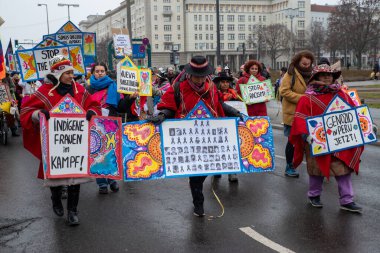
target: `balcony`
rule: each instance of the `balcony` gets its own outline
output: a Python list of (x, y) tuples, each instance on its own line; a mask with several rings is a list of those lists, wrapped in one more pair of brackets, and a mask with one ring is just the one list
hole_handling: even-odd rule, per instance
[(170, 10), (164, 10), (162, 14), (164, 15), (162, 16), (170, 16), (174, 13)]

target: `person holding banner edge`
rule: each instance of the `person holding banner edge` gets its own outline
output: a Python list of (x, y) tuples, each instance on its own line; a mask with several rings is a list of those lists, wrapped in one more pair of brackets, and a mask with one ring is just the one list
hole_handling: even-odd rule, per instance
[(360, 157), (365, 147), (355, 147), (329, 154), (312, 157), (310, 150), (313, 139), (308, 134), (306, 118), (323, 114), (337, 93), (346, 103), (355, 106), (351, 98), (343, 91), (341, 85), (335, 81), (341, 76), (341, 71), (335, 71), (327, 64), (322, 64), (314, 67), (305, 95), (301, 97), (296, 107), (293, 124), (290, 134), (289, 141), (295, 146), (294, 159), (294, 167), (297, 168), (302, 162), (304, 152), (306, 156), (307, 168), (309, 176), (309, 186), (308, 195), (310, 204), (314, 207), (319, 208), (324, 207), (320, 199), (324, 177), (329, 178), (332, 174), (338, 183), (340, 208), (352, 212), (360, 213), (363, 209), (353, 201), (354, 196), (351, 178), (352, 171), (359, 172)]
[[(45, 79), (45, 84), (40, 87), (35, 93), (30, 96), (30, 99), (23, 104), (21, 110), (21, 121), (23, 128), (23, 139), (24, 147), (41, 161), (42, 157), (39, 128), (39, 113), (43, 113), (48, 121), (50, 117), (49, 111), (65, 96), (69, 94), (87, 111), (86, 118), (89, 122), (92, 116), (101, 114), (100, 106), (98, 102), (94, 100), (90, 94), (79, 84), (73, 81), (74, 75), (74, 70), (71, 61), (60, 55), (56, 55), (50, 62), (50, 72)], [(67, 214), (67, 219), (68, 225), (72, 226), (79, 225), (78, 211), (77, 208), (79, 200), (80, 188), (81, 183), (92, 181), (90, 178), (64, 178), (60, 179), (44, 179), (44, 185), (49, 186), (52, 194), (51, 198), (54, 212), (57, 216), (64, 216), (64, 210), (61, 200), (62, 186), (68, 185)], [(43, 179), (43, 172), (42, 163), (40, 162), (38, 174), (38, 178)]]
[[(168, 89), (166, 93), (162, 96), (161, 101), (158, 105), (158, 109), (160, 112), (157, 116), (147, 119), (151, 122), (158, 124), (162, 123), (165, 119), (172, 118), (184, 118), (196, 105), (199, 101), (203, 101), (214, 117), (222, 117), (226, 116), (239, 117), (243, 117), (241, 113), (235, 109), (223, 103), (220, 92), (211, 80), (209, 76), (213, 73), (214, 69), (208, 62), (206, 58), (202, 56), (194, 56), (181, 73), (174, 81), (173, 86)], [(204, 204), (203, 188), (203, 184), (207, 176), (195, 176), (189, 178), (189, 182), (194, 206), (194, 215), (200, 217), (205, 216), (203, 202)]]

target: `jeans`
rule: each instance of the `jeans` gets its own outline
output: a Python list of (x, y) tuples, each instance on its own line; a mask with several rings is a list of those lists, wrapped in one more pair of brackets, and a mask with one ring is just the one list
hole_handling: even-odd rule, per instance
[(98, 183), (99, 188), (107, 188), (109, 184), (110, 185), (112, 184), (116, 181), (112, 179), (102, 178), (97, 178), (96, 181), (97, 185)]

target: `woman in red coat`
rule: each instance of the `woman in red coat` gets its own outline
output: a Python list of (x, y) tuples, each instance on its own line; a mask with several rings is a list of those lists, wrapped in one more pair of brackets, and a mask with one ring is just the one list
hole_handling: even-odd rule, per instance
[[(259, 81), (263, 81), (266, 79), (260, 74), (262, 70), (261, 63), (255, 60), (250, 60), (245, 63), (244, 68), (245, 73), (243, 75), (238, 81), (236, 85), (236, 90), (241, 97), (240, 84), (244, 84), (248, 83), (248, 81), (251, 75), (255, 76)], [(264, 102), (260, 103), (248, 105), (247, 104), (248, 115), (251, 116), (267, 116), (267, 111), (266, 104), (267, 103)]]
[[(38, 178), (43, 179), (43, 172), (41, 160), (42, 159), (40, 138), (39, 121), (39, 113), (44, 113), (47, 119), (51, 118), (49, 112), (65, 95), (69, 94), (87, 111), (85, 119), (90, 120), (93, 115), (101, 115), (100, 104), (92, 99), (91, 95), (79, 84), (74, 82), (74, 69), (70, 61), (59, 54), (50, 61), (51, 69), (51, 74), (46, 75), (45, 83), (22, 105), (20, 118), (23, 128), (23, 137), (24, 147), (40, 160), (40, 164)], [(45, 180), (45, 185), (50, 187), (52, 195), (53, 210), (56, 215), (60, 216), (64, 216), (64, 210), (61, 202), (62, 186), (69, 185), (68, 190), (67, 210), (68, 210), (67, 220), (69, 225), (78, 225), (79, 221), (77, 214), (77, 206), (79, 201), (80, 183), (88, 182), (89, 178), (65, 178), (63, 179), (49, 179)]]

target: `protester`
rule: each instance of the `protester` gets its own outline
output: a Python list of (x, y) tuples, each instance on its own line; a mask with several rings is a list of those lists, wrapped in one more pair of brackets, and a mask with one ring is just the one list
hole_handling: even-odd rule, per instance
[[(17, 102), (16, 98), (15, 93), (16, 88), (12, 80), (9, 75), (8, 73), (5, 79), (0, 80), (0, 85), (4, 85), (6, 90), (6, 92), (9, 98), (11, 103), (11, 107), (17, 107)], [(5, 115), (7, 122), (7, 124), (11, 131), (12, 135), (12, 137), (16, 137), (20, 136), (17, 132), (18, 129), (16, 125), (16, 121), (15, 116), (10, 112), (12, 111), (5, 111)]]
[[(39, 130), (39, 113), (43, 113), (47, 119), (51, 118), (49, 112), (62, 98), (68, 94), (72, 96), (86, 111), (86, 119), (89, 121), (93, 115), (101, 115), (100, 106), (82, 86), (73, 81), (74, 75), (74, 69), (70, 60), (66, 59), (61, 55), (56, 55), (50, 62), (50, 69), (51, 73), (46, 76), (45, 80), (45, 84), (40, 87), (22, 106), (21, 115), (21, 120), (23, 128), (23, 135), (24, 147), (34, 155), (41, 161), (42, 157), (41, 152), (41, 144)], [(80, 188), (80, 184), (91, 181), (91, 178), (65, 178), (61, 179), (46, 179), (44, 182), (45, 186), (49, 186), (52, 194), (51, 198), (53, 206), (53, 210), (56, 215), (61, 216), (65, 215), (61, 200), (62, 186), (68, 185), (67, 213), (67, 221), (70, 226), (79, 225), (78, 211), (77, 207), (79, 200)], [(42, 163), (40, 162), (38, 178), (43, 179), (43, 172)]]
[[(184, 118), (196, 105), (199, 101), (203, 101), (214, 117), (224, 117), (225, 115), (238, 117), (242, 116), (238, 111), (224, 104), (216, 87), (208, 77), (214, 71), (212, 66), (208, 62), (204, 56), (195, 56), (191, 59), (190, 63), (185, 66), (184, 71), (177, 78), (174, 83), (162, 97), (161, 101), (158, 105), (158, 109), (161, 111), (159, 115), (150, 119), (150, 121), (159, 124), (167, 118)], [(190, 186), (193, 199), (194, 209), (194, 215), (201, 217), (205, 216), (204, 209), (203, 183), (207, 176), (195, 176), (189, 178)]]
[[(284, 124), (284, 133), (285, 137), (289, 137), (291, 129), (293, 122), (294, 113), (298, 102), (302, 96), (303, 96), (307, 86), (307, 83), (312, 73), (312, 64), (314, 61), (314, 55), (309, 51), (306, 50), (298, 52), (293, 58), (287, 72), (282, 79), (280, 88), (279, 88), (282, 99), (283, 120)], [(294, 148), (292, 144), (288, 141), (285, 149), (286, 163), (285, 175), (289, 177), (299, 177), (299, 173), (295, 170), (292, 163), (294, 154)]]
[(177, 76), (177, 75), (172, 67), (168, 67), (167, 70), (166, 77), (168, 80), (171, 85), (172, 83)]
[[(244, 84), (248, 83), (249, 78), (253, 75), (256, 79), (260, 81), (264, 81), (265, 79), (261, 74), (262, 71), (260, 62), (259, 62), (255, 60), (250, 60), (245, 63), (244, 68), (245, 74), (238, 81), (236, 85), (236, 89), (239, 95), (241, 95), (240, 86), (240, 84)], [(267, 112), (266, 103), (262, 102), (263, 103), (259, 103), (248, 105), (247, 106), (248, 115), (251, 116), (267, 116)]]
[(351, 174), (354, 170), (358, 174), (361, 154), (364, 148), (360, 147), (351, 148), (330, 154), (323, 155), (312, 157), (310, 152), (312, 139), (308, 134), (306, 122), (307, 117), (322, 115), (336, 94), (339, 95), (346, 102), (353, 106), (354, 104), (350, 97), (345, 92), (341, 90), (341, 85), (335, 82), (337, 78), (341, 75), (341, 71), (333, 71), (330, 66), (325, 64), (314, 67), (312, 75), (309, 80), (307, 89), (304, 96), (300, 98), (296, 108), (293, 125), (289, 139), (291, 143), (295, 146), (294, 167), (297, 168), (302, 162), (304, 152), (306, 155), (307, 168), (309, 176), (309, 186), (308, 195), (311, 205), (320, 209), (323, 205), (320, 199), (324, 177), (329, 178), (330, 175), (335, 176), (338, 185), (341, 209), (353, 212), (361, 212), (362, 208), (355, 204), (353, 200), (354, 196), (351, 178)]
[[(94, 100), (99, 102), (102, 108), (102, 116), (112, 116), (117, 117), (119, 112), (124, 112), (127, 110), (121, 108), (126, 108), (131, 106), (132, 102), (121, 102), (120, 95), (117, 91), (117, 85), (114, 80), (107, 75), (107, 66), (103, 63), (95, 63), (92, 67), (91, 72), (92, 76), (90, 78), (89, 84), (87, 88), (88, 92), (93, 95), (92, 96)], [(102, 178), (97, 178), (96, 181), (99, 187), (99, 194), (108, 194), (108, 185), (109, 185), (111, 192), (119, 192), (119, 187), (118, 182), (112, 179)], [(127, 100), (137, 97), (137, 93), (133, 95), (127, 96), (124, 98)]]
[[(228, 76), (226, 72), (222, 72), (218, 73), (218, 76), (213, 79), (214, 83), (216, 84), (222, 95), (223, 102), (224, 101), (241, 101), (237, 93), (232, 87), (233, 78), (232, 76)], [(238, 182), (238, 179), (236, 174), (229, 174), (227, 179), (231, 182)], [(216, 178), (220, 178), (222, 176), (217, 174)]]

